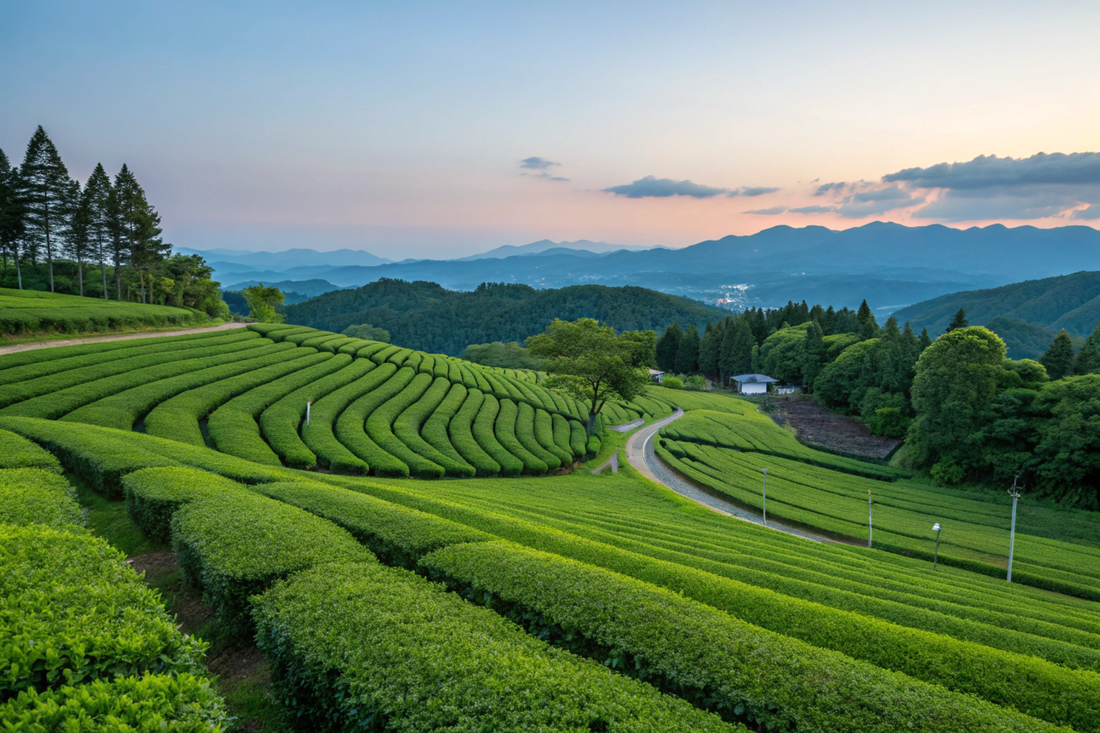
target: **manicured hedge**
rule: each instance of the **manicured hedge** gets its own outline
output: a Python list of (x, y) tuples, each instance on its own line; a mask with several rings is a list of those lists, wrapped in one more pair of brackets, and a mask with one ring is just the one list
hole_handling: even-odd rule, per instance
[[(0, 356), (0, 385), (10, 385), (78, 369), (84, 369), (136, 357), (165, 352), (167, 344), (172, 352), (239, 342), (260, 337), (256, 334), (243, 330), (228, 333), (212, 332), (172, 337), (128, 340), (74, 347), (53, 347), (8, 355)], [(17, 357), (24, 357), (16, 364), (6, 365)]]
[(333, 564), (306, 571), (272, 589), (256, 602), (257, 643), (271, 659), (273, 687), (277, 698), (293, 706), (302, 727), (307, 730), (498, 731), (709, 731), (734, 730), (716, 719), (637, 682), (620, 677), (597, 665), (551, 649), (491, 612), (476, 607), (405, 570), (373, 564)]
[(0, 334), (21, 335), (38, 332), (65, 333), (96, 332), (131, 328), (210, 324), (210, 318), (202, 311), (168, 306), (112, 301), (38, 291), (0, 288)]
[(169, 542), (171, 535), (171, 519), (183, 505), (196, 500), (237, 492), (242, 488), (240, 484), (229, 479), (199, 469), (176, 467), (159, 467), (138, 470), (123, 477), (122, 483), (129, 515), (145, 535), (160, 542)]
[(380, 362), (385, 359), (378, 360), (373, 357), (385, 350), (398, 348), (382, 342), (365, 341), (363, 346), (355, 352), (356, 358), (370, 358), (375, 361)]
[[(320, 350), (324, 344), (334, 344), (338, 342), (342, 346), (349, 338), (333, 333), (323, 333), (323, 334), (304, 340), (298, 345), (313, 348)], [(335, 348), (328, 348), (324, 350), (330, 353), (335, 353)]]
[[(365, 426), (366, 433), (377, 446), (406, 465), (411, 475), (421, 478), (442, 478), (445, 473), (445, 468), (434, 461), (412, 450), (394, 434), (393, 427), (397, 418), (418, 401), (434, 380), (430, 374), (417, 374), (412, 367), (402, 367), (394, 379), (404, 381), (406, 377), (410, 377), (404, 387), (384, 403), (368, 411)], [(422, 445), (435, 452), (426, 443)], [(375, 464), (376, 474), (379, 467)]]
[[(446, 378), (435, 378), (432, 373), (421, 372), (416, 377), (431, 380), (431, 385), (418, 400), (403, 411), (394, 422), (393, 429), (394, 435), (416, 454), (444, 468), (448, 475), (459, 477), (473, 477), (476, 473), (475, 469), (459, 456), (446, 440), (446, 421), (442, 422), (444, 427), (436, 429), (436, 437), (442, 437), (449, 450), (444, 453), (420, 435), (426, 423), (447, 396), (452, 387), (451, 383)], [(464, 396), (465, 388), (460, 385), (453, 385), (461, 388)]]
[[(456, 449), (448, 432), (448, 427), (468, 397), (468, 389), (460, 383), (454, 384), (444, 377), (437, 377), (435, 382), (446, 386), (446, 395), (424, 424), (420, 431), (420, 437), (449, 460), (460, 467), (460, 475), (473, 476), (477, 474), (477, 469), (464, 458)], [(493, 473), (499, 472), (499, 465)], [(491, 461), (485, 453), (484, 458)], [(468, 438), (472, 442), (472, 433)]]
[(335, 339), (325, 340), (315, 347), (320, 351), (336, 354), (345, 346), (360, 345), (361, 340), (349, 337), (342, 336)]
[(87, 684), (63, 686), (43, 692), (28, 689), (0, 706), (0, 716), (9, 730), (36, 733), (129, 733), (140, 731), (171, 733), (206, 733), (226, 729), (231, 720), (223, 702), (207, 679), (191, 674), (168, 675), (147, 673), (142, 676), (119, 677), (112, 680), (96, 679)]
[[(482, 402), (472, 426), (472, 434), (479, 446), (501, 467), (500, 471), (502, 476), (518, 476), (525, 468), (523, 461), (512, 453), (496, 438), (496, 426), (501, 404), (492, 394), (486, 393), (482, 395)], [(470, 395), (478, 394), (480, 390), (470, 390)]]
[(371, 469), (378, 475), (393, 477), (409, 477), (409, 466), (390, 453), (382, 449), (366, 431), (365, 424), (368, 416), (378, 409), (407, 386), (413, 375), (412, 370), (397, 370), (396, 366), (388, 362), (379, 366), (372, 374), (378, 377), (373, 382), (376, 386), (351, 403), (340, 415), (335, 426), (335, 437), (339, 442), (342, 453), (339, 461), (330, 461), (330, 466), (333, 470), (351, 473), (364, 473)]
[(58, 473), (62, 473), (62, 468), (56, 457), (26, 438), (10, 431), (0, 430), (0, 469), (29, 468), (37, 468)]
[(0, 524), (17, 525), (44, 525), (57, 529), (75, 531), (84, 525), (84, 519), (69, 482), (57, 473), (39, 468), (0, 469)]
[(587, 454), (594, 455), (598, 454), (601, 446), (600, 438), (597, 435), (593, 434), (588, 436), (586, 448)]
[(436, 516), (360, 493), (317, 482), (298, 481), (262, 484), (253, 488), (257, 492), (300, 508), (343, 527), (364, 544), (385, 564), (414, 569), (422, 556), (439, 548), (459, 543), (489, 541), (492, 536), (480, 531)]
[[(8, 385), (0, 392), (0, 408), (34, 400), (36, 404), (48, 401), (50, 397), (64, 390), (103, 380), (107, 384), (121, 383), (130, 386), (141, 383), (127, 378), (129, 374), (139, 378), (148, 369), (150, 374), (157, 374), (166, 366), (187, 359), (203, 358), (226, 354), (231, 356), (269, 343), (255, 334), (244, 331), (214, 340), (208, 340), (190, 345), (196, 348), (161, 347), (157, 349), (140, 349), (142, 353), (124, 358), (100, 361), (81, 367), (56, 373), (49, 373)], [(150, 369), (162, 365), (161, 370)]]
[[(503, 541), (447, 547), (423, 558), (420, 564), (476, 601), (483, 602), (555, 641), (719, 713), (728, 720), (739, 719), (763, 725), (767, 730), (894, 732), (964, 730), (1003, 731), (1054, 731), (1055, 726), (997, 706), (827, 651), (759, 628), (670, 591), (588, 565)], [(1073, 691), (1066, 690), (1061, 703), (1073, 700)]]
[(550, 413), (544, 410), (537, 410), (535, 414), (535, 437), (546, 450), (554, 454), (564, 467), (573, 463), (573, 455), (569, 447), (569, 431), (567, 419), (560, 415)]
[(540, 427), (536, 411), (531, 405), (525, 402), (518, 402), (517, 407), (517, 413), (515, 430), (517, 438), (523, 446), (547, 465), (548, 469), (553, 470), (561, 467), (562, 463), (561, 459), (546, 447), (545, 442), (553, 443), (552, 426), (547, 413), (547, 421), (541, 425), (543, 436), (537, 436)]
[[(297, 389), (279, 400), (260, 415), (260, 431), (273, 451), (291, 468), (314, 469), (317, 464), (317, 457), (299, 435), (299, 426), (303, 424), (308, 402), (312, 401), (315, 407), (326, 396), (345, 387), (374, 369), (374, 364), (368, 360), (356, 360), (338, 371)], [(328, 414), (330, 433), (332, 419), (339, 410)]]
[[(158, 404), (183, 391), (284, 361), (298, 353), (290, 344), (273, 344), (233, 355), (197, 360), (186, 369), (188, 360), (177, 362), (172, 374), (165, 374), (153, 381), (138, 380), (138, 385), (102, 396), (93, 396), (95, 390), (89, 389), (81, 402), (83, 406), (64, 415), (61, 419), (125, 430), (130, 429)], [(22, 404), (11, 407), (15, 414), (25, 414), (19, 411)], [(26, 416), (45, 417), (49, 415), (36, 414)]]
[(349, 369), (356, 368), (362, 372), (361, 376), (344, 386), (329, 393), (312, 406), (311, 421), (309, 427), (303, 424), (301, 428), (301, 439), (317, 456), (320, 462), (333, 470), (356, 473), (366, 473), (368, 465), (342, 444), (335, 434), (337, 418), (343, 416), (349, 406), (366, 394), (389, 382), (396, 370), (392, 365), (378, 367), (368, 360), (357, 359)]
[(350, 364), (353, 357), (346, 355), (319, 354), (325, 359), (318, 359), (318, 363), (252, 389), (230, 400), (216, 409), (210, 416), (207, 425), (209, 435), (219, 451), (252, 461), (272, 465), (283, 465), (278, 456), (261, 436), (257, 420), (264, 411), (292, 392), (311, 385)]
[[(515, 402), (505, 399), (500, 401), (500, 406), (494, 427), (494, 433), (497, 439), (506, 450), (520, 459), (524, 465), (524, 472), (536, 475), (545, 474), (549, 469), (547, 463), (528, 449), (521, 441), (517, 434), (517, 427), (518, 408)], [(528, 440), (533, 441), (533, 433)]]
[[(477, 389), (467, 389), (465, 385), (457, 384), (453, 388), (465, 390), (466, 397), (461, 406), (447, 425), (447, 434), (456, 451), (469, 463), (475, 467), (478, 476), (493, 476), (503, 473), (507, 475), (517, 475), (522, 469), (522, 463), (508, 454), (496, 441), (492, 434), (492, 424), (495, 414), (485, 417), (486, 423), (478, 427), (475, 421), (481, 418), (481, 411), (485, 399), (483, 394)], [(491, 442), (497, 446), (498, 455), (512, 462), (509, 469), (504, 469), (474, 436), (479, 432), (486, 438), (492, 438)]]
[(281, 342), (290, 339), (296, 339), (290, 342), (295, 344), (313, 335), (317, 335), (321, 333), (315, 329), (298, 326), (291, 326), (290, 328), (280, 329), (269, 331), (266, 335), (266, 337), (276, 342)]
[(256, 387), (268, 384), (285, 376), (308, 369), (330, 358), (330, 354), (317, 352), (311, 348), (303, 347), (279, 358), (276, 362), (265, 366), (256, 363), (254, 368), (239, 374), (222, 378), (212, 378), (206, 383), (183, 392), (158, 403), (146, 416), (144, 421), (145, 431), (149, 434), (202, 446), (206, 444), (199, 422), (227, 401)]
[(246, 326), (246, 329), (265, 335), (278, 331), (296, 330), (302, 327), (286, 323), (251, 323)]
[(275, 581), (319, 564), (336, 561), (373, 562), (373, 555), (344, 530), (301, 509), (246, 491), (242, 488), (237, 491), (227, 492), (186, 503), (175, 512), (171, 524), (172, 546), (178, 552), (179, 564), (189, 581), (204, 590), (204, 597), (215, 610), (230, 635), (246, 632), (250, 626), (250, 598), (264, 590)]
[(0, 524), (0, 615), (3, 631), (0, 637), (0, 702), (28, 689), (43, 691), (51, 687), (142, 673), (200, 673), (204, 644), (180, 633), (162, 606), (158, 594), (146, 586), (139, 576), (124, 562), (125, 557), (101, 538), (38, 526), (18, 527)]
[(574, 455), (578, 457), (583, 457), (587, 452), (588, 437), (585, 424), (579, 421), (570, 420), (569, 425), (570, 434), (569, 441), (570, 447)]

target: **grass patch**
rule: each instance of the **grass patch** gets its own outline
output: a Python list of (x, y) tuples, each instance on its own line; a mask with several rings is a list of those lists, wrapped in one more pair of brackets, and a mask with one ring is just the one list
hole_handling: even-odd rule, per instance
[(66, 472), (65, 476), (76, 490), (78, 502), (86, 512), (87, 526), (97, 535), (102, 537), (129, 557), (167, 550), (167, 545), (154, 542), (148, 539), (129, 516), (124, 501), (113, 501), (96, 492), (76, 474)]

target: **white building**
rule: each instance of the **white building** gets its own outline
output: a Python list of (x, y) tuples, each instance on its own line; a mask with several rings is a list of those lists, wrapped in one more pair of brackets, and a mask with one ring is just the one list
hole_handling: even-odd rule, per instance
[(767, 385), (779, 381), (767, 375), (759, 374), (743, 374), (730, 377), (731, 384), (738, 393), (746, 395), (751, 395), (764, 394), (769, 390)]
[(665, 372), (653, 369), (648, 369), (651, 380), (660, 385), (663, 381), (663, 377)]

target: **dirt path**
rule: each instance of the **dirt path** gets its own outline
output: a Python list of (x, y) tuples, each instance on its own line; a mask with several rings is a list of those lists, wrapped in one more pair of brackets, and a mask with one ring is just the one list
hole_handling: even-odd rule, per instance
[(592, 474), (598, 474), (610, 467), (611, 473), (617, 473), (619, 468), (618, 457), (618, 452), (616, 451), (609, 460), (599, 467), (591, 471)]
[(216, 326), (164, 331), (157, 331), (84, 337), (72, 339), (41, 341), (23, 343), (4, 346), (0, 346), (0, 355), (15, 353), (36, 349), (97, 343), (104, 342), (167, 336), (174, 336), (227, 330), (246, 327), (247, 323), (226, 323)]
[(651, 480), (718, 513), (765, 526), (769, 528), (816, 542), (832, 542), (828, 538), (770, 521), (764, 524), (762, 517), (706, 492), (686, 481), (661, 461), (654, 452), (653, 439), (658, 430), (684, 414), (682, 409), (678, 408), (674, 414), (635, 433), (628, 439), (626, 446), (627, 459), (630, 465)]

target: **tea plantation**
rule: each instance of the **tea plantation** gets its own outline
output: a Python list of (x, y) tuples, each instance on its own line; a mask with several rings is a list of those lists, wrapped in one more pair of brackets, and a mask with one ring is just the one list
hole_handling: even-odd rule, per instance
[[(123, 503), (130, 523), (155, 543), (170, 543), (187, 582), (200, 590), (224, 635), (261, 650), (271, 669), (271, 693), (300, 730), (457, 731), (1100, 731), (1100, 527), (1092, 514), (1022, 502), (1017, 527), (1014, 583), (1005, 583), (1008, 507), (994, 496), (935, 488), (896, 469), (809, 449), (742, 400), (656, 388), (632, 402), (605, 407), (606, 425), (668, 417), (676, 406), (688, 410), (655, 438), (658, 457), (691, 481), (742, 506), (757, 508), (762, 468), (768, 468), (768, 516), (845, 540), (821, 544), (717, 514), (642, 478), (625, 463), (617, 474), (589, 472), (622, 444), (617, 433), (586, 436), (586, 406), (541, 387), (537, 376), (288, 325), (254, 324), (245, 330), (47, 349), (0, 357), (0, 718), (17, 730), (230, 730), (236, 726), (203, 666), (204, 643), (177, 631), (159, 598), (106, 542), (86, 529), (69, 482)], [(930, 567), (933, 521), (944, 525), (937, 572)], [(868, 489), (875, 503), (874, 549), (865, 548)]]
[(211, 319), (204, 313), (195, 309), (158, 305), (113, 301), (33, 290), (20, 290), (0, 287), (0, 341), (6, 338), (26, 338), (38, 334), (67, 334), (98, 333), (125, 330), (135, 330), (209, 324)]

